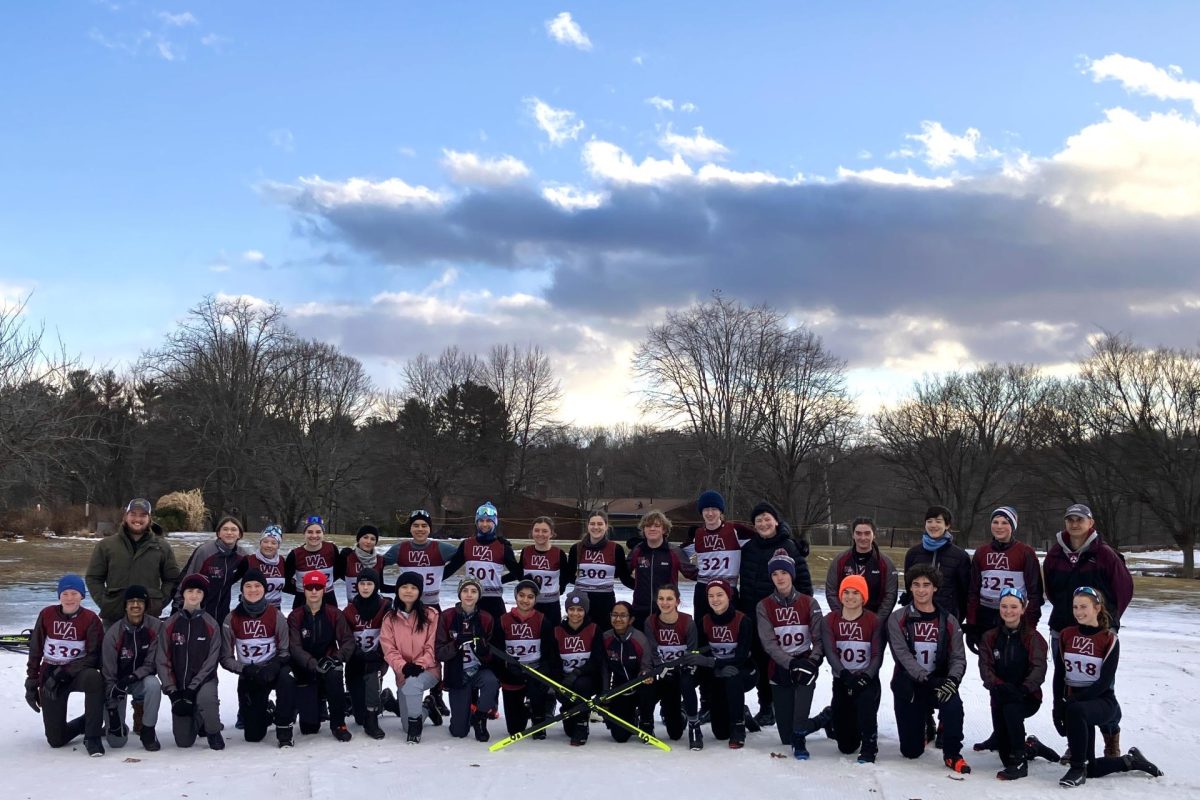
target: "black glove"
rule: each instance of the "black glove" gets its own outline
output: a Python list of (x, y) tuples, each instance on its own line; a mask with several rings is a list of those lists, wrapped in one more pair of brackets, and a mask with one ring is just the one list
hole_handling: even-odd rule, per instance
[(732, 665), (723, 665), (715, 668), (714, 673), (716, 677), (726, 679), (736, 677), (739, 671), (737, 667)]
[(273, 685), (278, 678), (281, 670), (281, 662), (277, 659), (270, 659), (272, 660), (257, 666), (259, 667), (256, 680), (260, 685)]
[(190, 717), (194, 715), (195, 711), (195, 691), (186, 690), (178, 690), (168, 695), (171, 701), (171, 709), (173, 715), (183, 717)]
[(115, 684), (124, 692), (128, 692), (129, 687), (137, 681), (132, 673), (116, 678)]
[(1065, 705), (1055, 701), (1052, 708), (1052, 720), (1055, 728), (1059, 735), (1065, 737), (1067, 734), (1067, 728), (1065, 718)]
[(40, 713), (41, 709), (38, 683), (37, 678), (26, 678), (25, 685), (25, 699), (27, 703), (35, 713)]
[(243, 665), (240, 675), (248, 681), (257, 681), (260, 673), (261, 673), (261, 665), (254, 663), (248, 663)]
[(975, 626), (971, 626), (969, 630), (964, 627), (966, 646), (973, 654), (978, 655), (982, 636), (977, 630)]
[(816, 681), (819, 669), (819, 664), (813, 659), (806, 657), (798, 657), (790, 659), (789, 668), (793, 681), (796, 685), (805, 686), (813, 684)]
[(127, 691), (121, 686), (119, 681), (109, 686), (107, 693), (107, 698), (111, 703), (116, 703), (123, 699), (127, 696)]
[(946, 677), (939, 682), (933, 690), (939, 704), (945, 703), (958, 693), (958, 681), (951, 677)]
[(318, 661), (317, 666), (317, 670), (322, 674), (341, 669), (342, 665), (340, 660), (331, 656), (325, 656)]
[(60, 667), (55, 666), (48, 669), (42, 679), (41, 692), (41, 697), (43, 702), (55, 699), (62, 685), (68, 682), (69, 678), (65, 674)]
[(991, 691), (993, 696), (1000, 702), (1012, 703), (1019, 702), (1023, 699), (1024, 692), (1020, 686), (1008, 683), (1000, 683), (993, 687)]
[(857, 693), (865, 690), (873, 683), (873, 678), (865, 672), (857, 673), (855, 680), (855, 693)]
[(413, 678), (419, 676), (425, 671), (424, 668), (413, 662), (407, 662), (402, 670), (402, 674), (407, 678)]
[(691, 668), (704, 667), (710, 667), (714, 665), (714, 659), (710, 656), (706, 656), (697, 652), (684, 652), (676, 662), (682, 666)]

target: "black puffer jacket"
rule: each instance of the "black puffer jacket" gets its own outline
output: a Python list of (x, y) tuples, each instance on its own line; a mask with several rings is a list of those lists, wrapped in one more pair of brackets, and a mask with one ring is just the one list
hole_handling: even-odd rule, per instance
[(806, 558), (809, 552), (808, 541), (793, 539), (787, 524), (781, 523), (775, 535), (768, 539), (757, 533), (743, 546), (742, 550), (737, 607), (749, 616), (754, 615), (758, 603), (775, 590), (768, 568), (769, 561), (777, 550), (784, 549), (795, 562), (796, 574), (794, 585), (796, 591), (809, 596), (813, 594), (812, 580)]

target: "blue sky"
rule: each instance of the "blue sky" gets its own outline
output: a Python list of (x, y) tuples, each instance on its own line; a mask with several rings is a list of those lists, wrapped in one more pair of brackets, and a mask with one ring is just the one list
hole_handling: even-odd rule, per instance
[(1053, 369), (1081, 353), (1100, 328), (1126, 330), (1149, 343), (1194, 344), (1200, 289), (1194, 261), (1181, 255), (1200, 238), (1198, 7), (1190, 3), (1058, 3), (1037, 10), (1014, 4), (761, 3), (735, 13), (728, 4), (665, 3), (152, 3), (116, 2), (7, 4), (0, 14), (0, 303), (33, 293), (26, 314), (45, 322), (88, 359), (121, 365), (151, 346), (204, 294), (247, 295), (279, 303), (300, 332), (335, 342), (364, 360), (381, 386), (398, 381), (397, 365), (418, 352), (512, 341), (546, 346), (564, 377), (571, 420), (607, 422), (631, 416), (628, 356), (646, 324), (717, 289), (750, 302), (770, 301), (816, 329), (850, 364), (866, 405), (890, 397), (916, 374), (995, 359), (1035, 361)]

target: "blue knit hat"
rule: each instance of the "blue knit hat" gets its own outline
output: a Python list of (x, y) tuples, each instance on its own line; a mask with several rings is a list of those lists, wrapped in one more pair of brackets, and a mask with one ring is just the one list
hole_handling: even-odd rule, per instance
[(707, 508), (717, 508), (721, 513), (725, 513), (726, 507), (724, 499), (720, 493), (714, 490), (707, 490), (700, 495), (697, 504), (697, 510), (702, 513)]
[(993, 519), (998, 516), (1003, 516), (1008, 520), (1014, 534), (1018, 527), (1018, 515), (1016, 510), (1010, 506), (1000, 506), (994, 510), (991, 516)]
[(768, 575), (772, 574), (777, 570), (785, 570), (795, 581), (796, 573), (796, 565), (794, 559), (787, 553), (786, 549), (780, 548), (775, 551), (768, 562)]
[(76, 574), (66, 574), (58, 580), (57, 589), (57, 596), (61, 596), (64, 591), (70, 590), (74, 590), (80, 593), (82, 597), (86, 597), (86, 587), (83, 578)]

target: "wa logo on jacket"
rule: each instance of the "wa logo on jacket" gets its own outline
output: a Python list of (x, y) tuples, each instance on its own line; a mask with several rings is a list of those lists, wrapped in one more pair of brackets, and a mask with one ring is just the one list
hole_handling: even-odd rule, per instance
[(563, 642), (563, 652), (568, 653), (585, 653), (589, 651), (586, 646), (582, 636), (565, 636)]
[(268, 633), (266, 625), (263, 620), (247, 620), (243, 623), (243, 627), (246, 638), (268, 638)]
[(552, 568), (550, 562), (549, 556), (542, 554), (531, 554), (529, 557), (529, 569), (538, 570), (551, 570)]
[(677, 645), (682, 644), (678, 631), (672, 628), (659, 628), (657, 637), (658, 643), (662, 645)]
[(534, 637), (532, 626), (526, 623), (514, 623), (511, 627), (511, 636), (515, 639), (533, 639)]
[(492, 561), (492, 549), (489, 545), (471, 544), (470, 560), (479, 561)]
[(75, 633), (75, 624), (73, 620), (52, 620), (53, 637), (58, 638), (63, 638), (74, 637)]
[(1094, 641), (1089, 637), (1077, 635), (1073, 637), (1071, 651), (1080, 655), (1095, 656)]
[(856, 640), (863, 640), (864, 638), (862, 629), (860, 623), (842, 620), (838, 624), (838, 636), (841, 639)]
[(994, 570), (1011, 571), (1007, 552), (989, 552), (985, 554), (985, 562), (986, 568)]
[(598, 563), (602, 564), (606, 562), (605, 554), (604, 550), (593, 551), (588, 549), (583, 549), (583, 561), (587, 563)]
[(734, 635), (733, 630), (729, 625), (714, 625), (711, 630), (711, 634), (709, 638), (710, 642), (721, 643), (734, 643), (737, 641)]
[(775, 609), (775, 625), (794, 625), (798, 626), (803, 624), (800, 614), (798, 609), (789, 606), (787, 607), (779, 607)]
[(913, 632), (915, 638), (923, 641), (937, 641), (938, 635), (938, 626), (936, 622), (926, 621), (918, 621), (913, 624)]
[(407, 557), (408, 566), (431, 566), (429, 554), (421, 550), (410, 550)]
[(305, 566), (311, 569), (319, 569), (325, 567), (325, 559), (321, 553), (315, 554), (305, 554)]
[(718, 534), (706, 534), (701, 537), (702, 544), (704, 549), (710, 551), (717, 551), (725, 549), (725, 544), (723, 538)]

